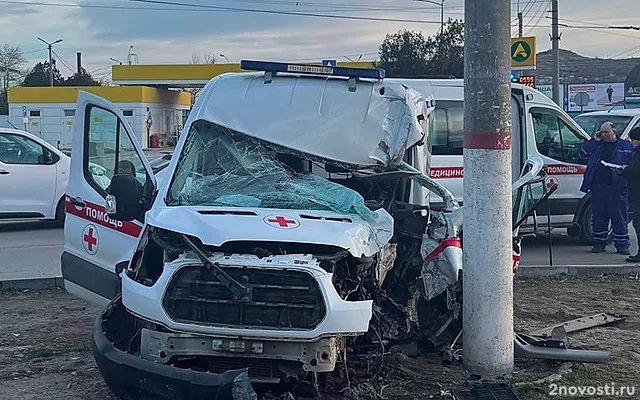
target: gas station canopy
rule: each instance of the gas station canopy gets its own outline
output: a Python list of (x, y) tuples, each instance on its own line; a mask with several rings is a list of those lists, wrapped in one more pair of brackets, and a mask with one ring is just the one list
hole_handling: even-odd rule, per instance
[[(225, 64), (175, 64), (153, 65), (112, 65), (112, 80), (114, 84), (119, 85), (128, 86), (132, 85), (139, 86), (149, 86), (167, 88), (197, 88), (202, 87), (212, 78), (223, 73), (236, 72), (243, 72), (239, 63), (229, 63)], [(368, 61), (363, 62), (338, 62), (337, 67), (360, 68), (375, 68), (374, 62)], [(322, 65), (322, 63), (310, 63), (313, 64)]]

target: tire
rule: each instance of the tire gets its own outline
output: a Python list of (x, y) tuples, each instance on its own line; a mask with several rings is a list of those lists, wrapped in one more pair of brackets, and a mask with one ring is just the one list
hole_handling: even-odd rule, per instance
[(59, 228), (63, 228), (66, 217), (65, 202), (65, 196), (62, 196), (57, 205), (56, 210), (54, 225)]
[(585, 206), (580, 219), (580, 240), (582, 244), (587, 245), (591, 245), (593, 242), (593, 234), (591, 221), (592, 215), (591, 202), (589, 201)]

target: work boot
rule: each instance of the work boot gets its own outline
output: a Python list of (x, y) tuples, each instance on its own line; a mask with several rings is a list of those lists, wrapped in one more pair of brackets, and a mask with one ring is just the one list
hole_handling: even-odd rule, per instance
[(640, 253), (637, 254), (633, 256), (627, 257), (626, 260), (628, 262), (640, 262)]
[(606, 248), (604, 246), (600, 246), (596, 245), (595, 247), (594, 245), (591, 251), (593, 253), (602, 253), (606, 252)]
[(621, 249), (617, 249), (617, 253), (623, 255), (630, 255), (630, 252), (628, 248), (619, 248)]

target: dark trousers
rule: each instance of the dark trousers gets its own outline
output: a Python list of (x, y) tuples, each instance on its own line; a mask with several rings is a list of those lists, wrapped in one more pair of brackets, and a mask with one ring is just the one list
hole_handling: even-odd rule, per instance
[(593, 244), (595, 246), (605, 248), (610, 224), (613, 231), (614, 246), (618, 249), (628, 249), (630, 244), (628, 228), (628, 188), (615, 187), (617, 185), (603, 186), (596, 185), (591, 189)]
[[(630, 208), (633, 212), (633, 216), (632, 223), (634, 229), (637, 237), (640, 237), (640, 200), (636, 201), (635, 200), (630, 203)], [(637, 253), (640, 254), (640, 248)]]

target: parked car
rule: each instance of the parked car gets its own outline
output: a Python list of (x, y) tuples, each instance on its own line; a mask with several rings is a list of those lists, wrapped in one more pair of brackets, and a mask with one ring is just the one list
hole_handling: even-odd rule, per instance
[(54, 220), (60, 227), (64, 224), (65, 214), (64, 195), (70, 172), (70, 158), (50, 144), (38, 137), (25, 131), (0, 127), (0, 195), (0, 221), (27, 220)]
[(629, 132), (634, 128), (640, 126), (640, 109), (616, 109), (608, 111), (599, 111), (583, 113), (575, 117), (574, 120), (593, 138), (604, 122), (613, 122), (618, 137), (624, 139), (628, 139)]

